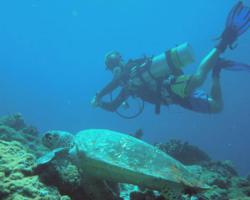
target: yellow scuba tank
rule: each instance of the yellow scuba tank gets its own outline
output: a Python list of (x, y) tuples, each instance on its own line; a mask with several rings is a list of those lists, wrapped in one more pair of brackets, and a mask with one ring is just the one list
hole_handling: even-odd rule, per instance
[(139, 86), (146, 82), (147, 83), (149, 83), (158, 79), (162, 79), (166, 78), (170, 75), (174, 74), (174, 70), (183, 68), (189, 64), (193, 63), (194, 61), (194, 55), (193, 50), (190, 44), (188, 43), (184, 43), (173, 48), (156, 56), (152, 57), (150, 63), (147, 63), (141, 66), (137, 66), (135, 71), (140, 71), (136, 74), (132, 74), (131, 78), (131, 82), (132, 86)]

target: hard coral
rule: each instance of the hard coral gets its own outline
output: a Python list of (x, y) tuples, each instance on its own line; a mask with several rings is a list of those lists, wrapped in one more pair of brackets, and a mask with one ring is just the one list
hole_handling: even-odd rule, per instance
[(35, 164), (35, 158), (32, 154), (28, 153), (26, 148), (22, 146), (22, 144), (18, 142), (11, 142), (0, 140), (0, 199), (11, 200), (28, 199), (26, 200), (32, 199), (43, 200), (47, 199), (52, 200), (54, 199), (57, 200), (63, 197), (59, 193), (55, 188), (47, 187), (39, 181), (39, 177), (32, 174), (32, 169)]
[(14, 128), (15, 130), (19, 130), (23, 128), (25, 128), (26, 125), (25, 125), (22, 115), (19, 113), (16, 114), (8, 116), (1, 117), (0, 120), (0, 124), (8, 126)]
[(20, 114), (16, 114), (14, 115), (8, 116), (0, 118), (0, 140), (11, 141), (18, 141), (28, 148), (28, 151), (35, 154), (36, 155), (42, 155), (45, 150), (40, 141), (40, 137), (38, 132), (37, 129), (31, 126), (27, 126), (24, 122), (23, 118)]
[(164, 144), (165, 143), (159, 143), (155, 145), (163, 151), (170, 155), (184, 164), (188, 165), (199, 164), (203, 162), (206, 162), (211, 160), (209, 156), (203, 151), (197, 147), (189, 144), (190, 143), (179, 141), (181, 140), (170, 140), (170, 141)]
[(244, 199), (248, 197), (249, 182), (245, 179), (244, 178), (240, 178), (232, 167), (228, 162), (210, 162), (203, 166), (203, 170), (201, 174), (200, 173), (201, 180), (203, 180), (207, 182), (212, 188), (204, 194), (210, 200), (221, 200), (226, 199), (224, 200), (233, 199)]
[(84, 199), (88, 199), (81, 184), (81, 176), (77, 169), (75, 165), (72, 165), (69, 161), (65, 160), (58, 160), (56, 161), (52, 161), (54, 162), (49, 165), (45, 166), (45, 169), (38, 172), (40, 176), (42, 182), (43, 182), (48, 185), (55, 186), (57, 187), (60, 192), (60, 193), (69, 195), (72, 199), (77, 200), (81, 200), (84, 196)]
[(206, 162), (202, 164), (203, 167), (210, 170), (211, 171), (212, 171), (219, 174), (224, 177), (228, 177), (229, 178), (234, 176), (238, 176), (238, 174), (236, 170), (234, 169), (233, 164), (229, 161), (209, 161), (211, 162)]
[(250, 173), (247, 177), (247, 179), (250, 183)]

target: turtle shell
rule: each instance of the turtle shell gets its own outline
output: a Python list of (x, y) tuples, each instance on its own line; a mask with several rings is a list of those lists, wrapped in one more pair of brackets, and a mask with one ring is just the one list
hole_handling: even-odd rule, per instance
[(188, 168), (156, 147), (128, 135), (112, 131), (110, 130), (92, 129), (79, 132), (75, 137), (75, 142), (81, 167), (83, 169), (90, 174), (94, 176), (108, 180), (144, 186), (153, 189), (160, 190), (165, 187), (166, 184), (176, 187), (176, 184), (179, 185), (202, 189), (206, 189), (207, 185), (199, 180), (196, 175), (191, 172)]

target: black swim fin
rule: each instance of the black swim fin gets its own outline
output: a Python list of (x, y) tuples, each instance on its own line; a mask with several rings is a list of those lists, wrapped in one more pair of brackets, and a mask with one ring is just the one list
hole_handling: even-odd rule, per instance
[(221, 58), (217, 61), (217, 62), (214, 68), (213, 69), (212, 76), (214, 77), (218, 77), (220, 73), (221, 69), (224, 69), (228, 71), (245, 71), (250, 72), (250, 64), (247, 64), (235, 61), (225, 59)]
[(237, 39), (237, 38), (248, 30), (250, 26), (250, 8), (244, 5), (242, 1), (239, 1), (232, 9), (229, 14), (227, 19), (226, 26), (220, 38), (221, 39), (217, 47), (219, 49), (223, 52), (229, 47), (232, 49), (233, 49), (233, 44)]

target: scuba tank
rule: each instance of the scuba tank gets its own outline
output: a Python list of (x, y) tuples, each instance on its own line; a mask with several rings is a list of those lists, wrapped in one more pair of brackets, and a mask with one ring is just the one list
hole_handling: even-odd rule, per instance
[(144, 83), (149, 83), (153, 81), (166, 78), (170, 75), (174, 75), (174, 70), (178, 69), (180, 70), (189, 64), (193, 63), (194, 61), (194, 55), (193, 50), (190, 44), (188, 43), (184, 43), (158, 55), (151, 58), (140, 66), (136, 66), (131, 70), (137, 72), (135, 73), (131, 73), (131, 78), (130, 82), (131, 86), (140, 86)]

